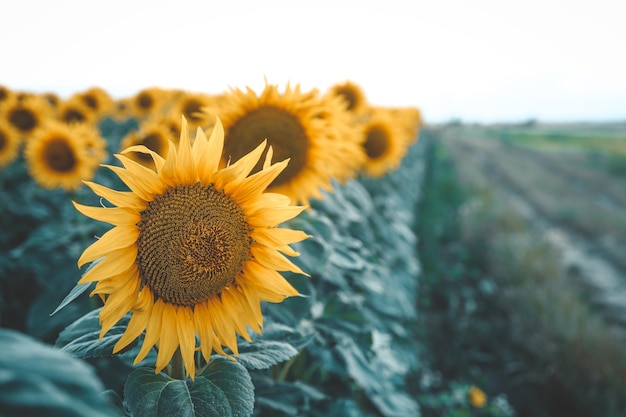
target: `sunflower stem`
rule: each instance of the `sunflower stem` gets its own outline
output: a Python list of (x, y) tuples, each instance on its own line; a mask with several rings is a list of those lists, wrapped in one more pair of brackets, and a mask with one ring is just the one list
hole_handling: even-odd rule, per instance
[(288, 373), (293, 365), (296, 361), (299, 355), (296, 355), (283, 365), (275, 379), (279, 381), (284, 381), (286, 378)]
[(184, 365), (182, 355), (180, 349), (176, 349), (174, 354), (170, 363), (170, 369), (169, 376), (174, 379), (185, 380), (184, 369)]

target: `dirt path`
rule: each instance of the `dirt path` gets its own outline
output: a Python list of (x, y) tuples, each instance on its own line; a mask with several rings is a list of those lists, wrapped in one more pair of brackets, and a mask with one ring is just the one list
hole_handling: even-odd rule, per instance
[[(615, 227), (615, 222), (626, 222), (626, 211), (622, 202), (626, 197), (598, 186), (597, 179), (590, 180), (588, 175), (575, 175), (560, 164), (538, 152), (511, 146), (494, 139), (481, 136), (480, 132), (464, 129), (446, 130), (441, 132), (441, 138), (454, 148), (454, 152), (482, 171), (492, 187), (507, 199), (517, 212), (527, 220), (556, 248), (561, 252), (563, 263), (586, 291), (593, 306), (603, 314), (608, 321), (626, 330), (626, 258), (622, 255), (624, 246), (616, 244), (625, 238), (626, 232)], [(579, 206), (590, 205), (588, 216), (607, 216), (607, 224), (598, 222), (599, 226), (593, 223), (572, 227), (572, 223), (561, 221), (555, 208), (558, 204)]]

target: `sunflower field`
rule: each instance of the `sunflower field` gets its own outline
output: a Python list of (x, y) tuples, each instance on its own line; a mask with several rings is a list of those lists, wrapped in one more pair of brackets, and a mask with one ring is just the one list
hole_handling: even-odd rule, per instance
[[(233, 89), (218, 95), (147, 87), (130, 97), (115, 99), (97, 86), (64, 99), (54, 95), (0, 89), (0, 415), (99, 416), (420, 416), (419, 380), (423, 375), (417, 339), (417, 294), (421, 267), (416, 252), (416, 206), (420, 198), (424, 152), (419, 139), (422, 122), (418, 108), (385, 108), (368, 103), (360, 86), (348, 80), (322, 92), (288, 85), (283, 89), (268, 83), (263, 91)], [(478, 386), (460, 385), (446, 399), (431, 396), (422, 400), (456, 402), (463, 415), (513, 415), (486, 407), (488, 400)]]

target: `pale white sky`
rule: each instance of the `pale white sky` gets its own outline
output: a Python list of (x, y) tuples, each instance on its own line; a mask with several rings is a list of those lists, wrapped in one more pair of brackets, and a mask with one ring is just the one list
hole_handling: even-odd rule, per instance
[(482, 0), (378, 1), (318, 0), (314, 2), (277, 0), (191, 1), (153, 1), (22, 0), (2, 3), (0, 7), (0, 83), (10, 88), (40, 92), (53, 91), (64, 97), (92, 86), (103, 87), (115, 97), (129, 96), (149, 85), (219, 94), (231, 87), (262, 89), (265, 77), (273, 84), (300, 83), (303, 89), (317, 88), (323, 91), (336, 82), (351, 80), (362, 85), (370, 104), (386, 106), (417, 106), (428, 122), (440, 122), (455, 118), (483, 122), (523, 120), (532, 117), (550, 121), (626, 119), (626, 0)]

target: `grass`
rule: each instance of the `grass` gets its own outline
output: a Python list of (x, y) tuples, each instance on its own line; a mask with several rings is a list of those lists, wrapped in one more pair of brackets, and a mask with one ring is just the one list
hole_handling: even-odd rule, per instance
[(626, 156), (626, 138), (625, 129), (623, 125), (597, 124), (582, 125), (565, 124), (561, 125), (539, 125), (524, 128), (514, 127), (496, 127), (489, 130), (491, 135), (509, 142), (542, 150), (552, 151), (556, 150), (560, 151), (567, 150), (571, 151), (600, 152), (616, 155)]
[(449, 142), (443, 143), (435, 132), (429, 156), (429, 169), (426, 178), (423, 200), (418, 211), (420, 244), (418, 249), (423, 266), (420, 294), (422, 339), (426, 346), (425, 359), (449, 381), (462, 380), (480, 384), (489, 395), (505, 392), (519, 415), (586, 417), (590, 416), (609, 417), (623, 415), (626, 410), (626, 355), (622, 341), (590, 308), (560, 261), (560, 255), (491, 187), (485, 173)]

